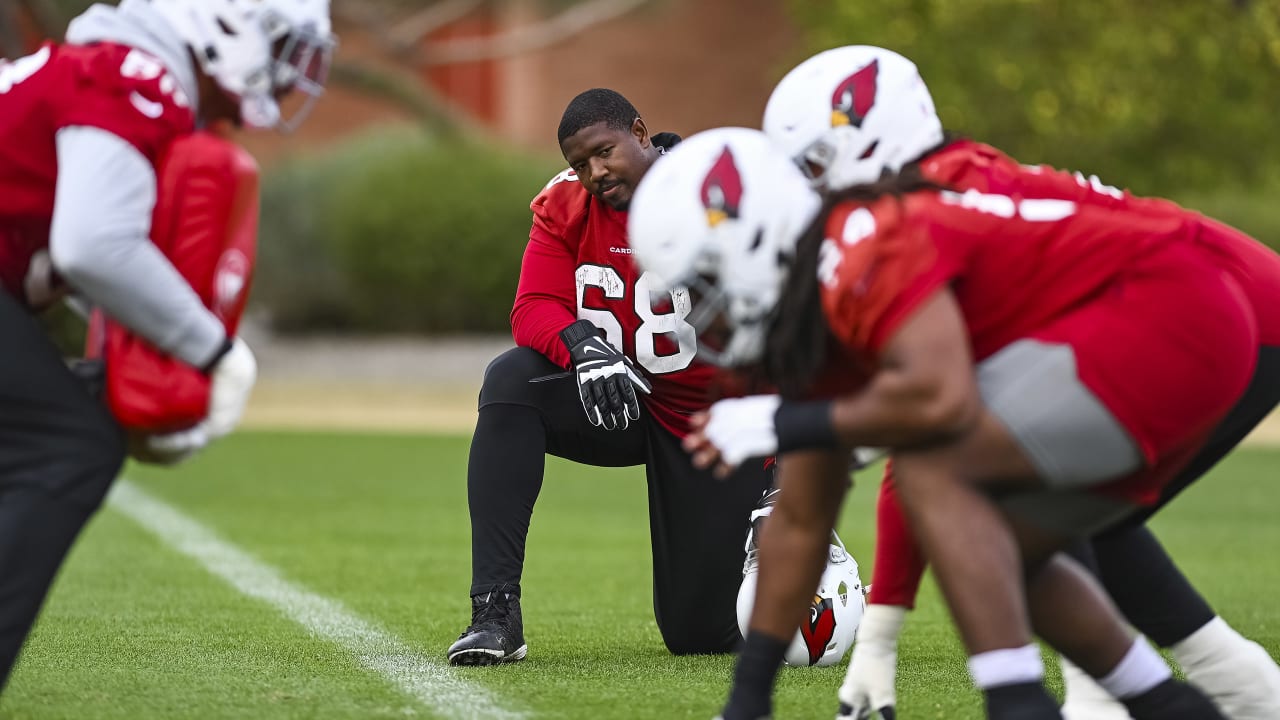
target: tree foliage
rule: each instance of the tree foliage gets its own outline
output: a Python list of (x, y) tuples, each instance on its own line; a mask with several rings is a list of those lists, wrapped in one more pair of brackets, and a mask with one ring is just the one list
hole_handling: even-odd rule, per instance
[(791, 0), (793, 12), (807, 33), (807, 52), (845, 44), (874, 44), (894, 49), (915, 60), (932, 90), (945, 126), (999, 146), (1025, 161), (1040, 161), (1104, 174), (1104, 178), (1150, 194), (1276, 182), (1280, 175), (1280, 145), (1272, 141), (1280, 99), (1280, 4), (1273, 1), (1210, 0), (1188, 3), (1128, 0), (905, 0), (874, 3), (837, 0)]

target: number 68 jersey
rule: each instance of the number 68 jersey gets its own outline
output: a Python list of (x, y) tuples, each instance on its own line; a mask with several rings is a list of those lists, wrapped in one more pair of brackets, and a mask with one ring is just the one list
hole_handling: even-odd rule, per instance
[(648, 410), (663, 427), (680, 437), (687, 435), (689, 415), (709, 406), (709, 389), (717, 369), (696, 360), (696, 331), (686, 320), (691, 304), (687, 290), (679, 289), (671, 292), (651, 290), (651, 278), (636, 267), (626, 236), (626, 212), (618, 211), (590, 195), (570, 169), (553, 178), (531, 204), (534, 217), (511, 319), (516, 344), (537, 350), (562, 367), (570, 367), (569, 353), (559, 338), (559, 331), (579, 318), (588, 320), (600, 328), (609, 342), (634, 361), (653, 384), (652, 395), (642, 396)]
[(154, 56), (124, 45), (103, 42), (86, 45), (46, 45), (31, 55), (13, 60), (0, 59), (0, 286), (20, 301), (30, 301), (24, 287), (31, 261), (46, 249), (54, 205), (58, 166), (55, 139), (59, 130), (74, 126), (100, 128), (130, 143), (155, 166), (175, 138), (193, 132), (195, 121), (190, 100), (170, 72)]

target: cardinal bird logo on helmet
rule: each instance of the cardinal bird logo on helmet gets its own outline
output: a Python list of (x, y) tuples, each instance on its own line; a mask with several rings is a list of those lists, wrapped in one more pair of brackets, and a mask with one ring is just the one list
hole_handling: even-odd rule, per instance
[(867, 114), (874, 105), (877, 93), (878, 58), (839, 83), (832, 96), (832, 112), (831, 121), (832, 127), (851, 125), (859, 129)]
[(836, 626), (836, 619), (832, 599), (815, 595), (812, 602), (807, 622), (801, 624), (800, 631), (808, 652), (810, 666), (816, 664), (822, 657), (834, 637)]
[(741, 177), (731, 150), (727, 145), (711, 168), (701, 187), (701, 200), (706, 210), (708, 226), (715, 227), (725, 220), (738, 218), (742, 194), (742, 184)]

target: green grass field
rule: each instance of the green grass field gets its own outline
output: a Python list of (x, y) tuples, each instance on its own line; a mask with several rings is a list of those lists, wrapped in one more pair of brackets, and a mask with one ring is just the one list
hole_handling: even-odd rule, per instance
[[(125, 474), (139, 488), (183, 512), (304, 591), (328, 598), (399, 644), (383, 652), (428, 690), (415, 694), (365, 664), (356, 652), (331, 640), (323, 618), (307, 630), (267, 600), (247, 596), (113, 507), (100, 513), (74, 548), (0, 705), (0, 716), (15, 718), (288, 718), (469, 717), (466, 698), (446, 692), (460, 681), (488, 691), (489, 707), (540, 718), (709, 718), (719, 708), (733, 664), (730, 657), (672, 658), (664, 650), (651, 613), (650, 562), (643, 476), (638, 470), (598, 470), (552, 460), (531, 533), (523, 600), (530, 659), (508, 667), (445, 670), (443, 652), (468, 620), (469, 538), (464, 486), (467, 438), (247, 432), (229, 439), (180, 471), (129, 468)], [(1273, 603), (1280, 579), (1278, 451), (1250, 450), (1239, 454), (1164, 513), (1155, 526), (1175, 557), (1230, 622), (1280, 655), (1280, 614)], [(929, 585), (903, 639), (899, 688), (901, 716), (908, 718), (979, 718), (979, 697), (969, 688), (962, 655), (933, 585)], [(779, 718), (830, 718), (843, 666), (825, 669), (787, 669), (780, 680), (776, 711)], [(841, 533), (869, 579), (875, 475), (868, 474), (845, 508)]]

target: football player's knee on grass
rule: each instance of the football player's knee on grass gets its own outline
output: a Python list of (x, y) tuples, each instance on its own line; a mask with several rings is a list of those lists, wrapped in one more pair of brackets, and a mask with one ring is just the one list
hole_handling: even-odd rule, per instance
[(706, 607), (700, 612), (687, 612), (677, 620), (665, 618), (659, 619), (659, 628), (665, 645), (673, 655), (720, 654), (734, 652), (741, 641), (733, 607), (729, 606), (722, 612), (716, 612), (713, 617)]
[(676, 656), (725, 654), (735, 652), (741, 640), (735, 625), (733, 632), (733, 637), (713, 636), (709, 634), (705, 637), (693, 637), (681, 636), (673, 637), (667, 634), (663, 636), (664, 643), (671, 654)]

